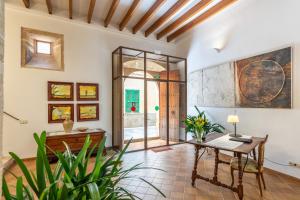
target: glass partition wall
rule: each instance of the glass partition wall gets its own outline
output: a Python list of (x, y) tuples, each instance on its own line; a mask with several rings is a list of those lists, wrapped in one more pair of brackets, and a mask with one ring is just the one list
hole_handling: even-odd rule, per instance
[(112, 102), (113, 106), (112, 111), (112, 136), (113, 146), (121, 148), (131, 140), (128, 151), (133, 151), (168, 145), (177, 144), (186, 140), (186, 136), (183, 121), (186, 116), (186, 71), (186, 59), (129, 48), (123, 47), (118, 47), (112, 54), (112, 63), (113, 67), (112, 74), (112, 87), (113, 91)]

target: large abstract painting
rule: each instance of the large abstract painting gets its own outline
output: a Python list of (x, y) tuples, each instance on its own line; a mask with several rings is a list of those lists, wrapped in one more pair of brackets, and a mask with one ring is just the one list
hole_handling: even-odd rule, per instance
[(257, 56), (256, 56), (240, 60), (235, 62), (236, 70), (236, 103), (238, 107), (263, 108), (291, 108), (292, 104), (291, 99), (291, 86), (292, 82), (291, 71), (291, 47), (286, 48)]
[(244, 59), (233, 62), (229, 62), (211, 67), (200, 69), (189, 74), (188, 83), (189, 104), (205, 107), (234, 107), (257, 108), (292, 108), (292, 57), (292, 51), (291, 47), (283, 49)]

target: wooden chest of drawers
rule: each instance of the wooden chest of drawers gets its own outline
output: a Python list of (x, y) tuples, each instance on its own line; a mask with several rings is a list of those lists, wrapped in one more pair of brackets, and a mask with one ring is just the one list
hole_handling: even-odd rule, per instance
[[(85, 132), (82, 132), (74, 131), (71, 133), (57, 132), (51, 133), (47, 133), (46, 141), (46, 145), (51, 149), (56, 152), (64, 152), (66, 149), (64, 143), (63, 145), (63, 141), (68, 144), (72, 152), (76, 154), (80, 151), (84, 143), (87, 136), (89, 134), (92, 141), (92, 142), (90, 146), (91, 149), (96, 143), (97, 145), (101, 142), (105, 135), (105, 131), (101, 129), (92, 129), (94, 130), (89, 130)], [(47, 150), (47, 155), (50, 162), (54, 162), (58, 160), (57, 159), (55, 155), (48, 149)], [(97, 148), (96, 147), (95, 153), (97, 152)]]

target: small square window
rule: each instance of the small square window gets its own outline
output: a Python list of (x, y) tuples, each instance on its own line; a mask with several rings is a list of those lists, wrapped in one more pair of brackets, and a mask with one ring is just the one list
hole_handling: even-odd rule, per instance
[(51, 43), (47, 42), (39, 41), (38, 40), (36, 45), (37, 53), (45, 54), (49, 54), (50, 56), (51, 52)]

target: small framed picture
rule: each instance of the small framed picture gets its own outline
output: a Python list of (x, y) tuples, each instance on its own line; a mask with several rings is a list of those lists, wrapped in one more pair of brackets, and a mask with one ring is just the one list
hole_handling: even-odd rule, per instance
[(95, 121), (99, 120), (99, 104), (95, 103), (97, 104), (77, 104), (77, 121)]
[(98, 84), (94, 83), (78, 83), (76, 84), (77, 88), (77, 100), (80, 101), (98, 101), (99, 99), (99, 93)]
[(60, 82), (48, 81), (48, 101), (73, 101), (74, 99), (74, 84), (70, 82)]
[(69, 118), (74, 121), (74, 105), (72, 104), (49, 104), (48, 107), (48, 123), (61, 123), (67, 118)]

